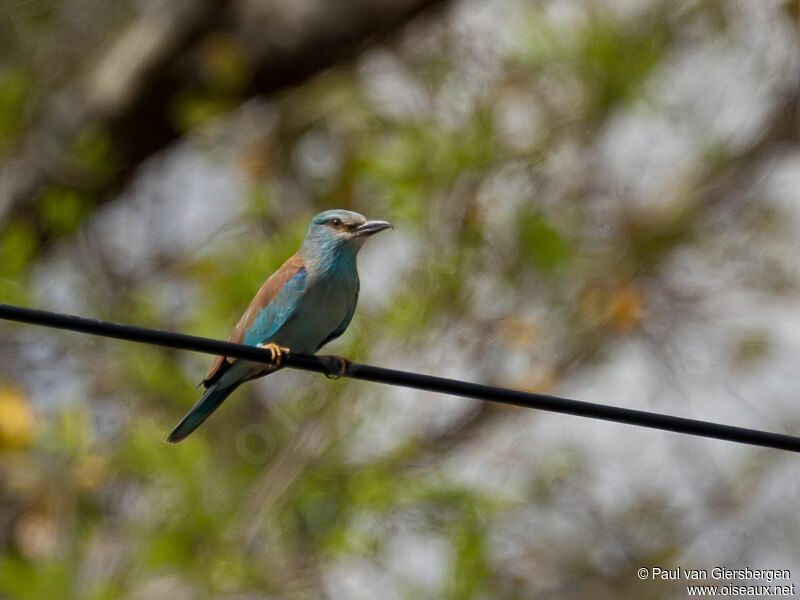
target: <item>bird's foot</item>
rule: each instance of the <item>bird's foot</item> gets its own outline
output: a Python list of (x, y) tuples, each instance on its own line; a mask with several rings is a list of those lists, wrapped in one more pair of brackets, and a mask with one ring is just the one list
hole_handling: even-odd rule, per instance
[(271, 361), (274, 366), (279, 367), (284, 356), (290, 353), (290, 349), (286, 347), (282, 347), (272, 342), (264, 344), (259, 344), (260, 348), (267, 350), (270, 354)]
[(325, 355), (319, 357), (325, 365), (328, 372), (324, 375), (330, 379), (336, 379), (349, 373), (352, 363), (343, 357), (335, 355)]

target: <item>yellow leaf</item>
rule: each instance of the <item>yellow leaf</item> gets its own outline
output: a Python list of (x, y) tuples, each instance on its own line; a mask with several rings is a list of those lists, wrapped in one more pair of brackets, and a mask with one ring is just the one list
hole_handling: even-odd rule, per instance
[(34, 437), (36, 423), (33, 412), (27, 398), (21, 390), (15, 386), (5, 385), (0, 388), (0, 449), (13, 450), (20, 450), (30, 446)]
[(610, 327), (619, 331), (628, 331), (639, 325), (642, 319), (643, 299), (640, 289), (635, 284), (627, 284), (612, 288), (604, 286), (595, 286), (585, 289), (580, 298), (580, 313), (581, 320), (586, 327), (593, 329), (604, 327)]
[(109, 473), (107, 461), (102, 456), (94, 454), (87, 454), (75, 465), (74, 478), (77, 486), (84, 490), (89, 491), (96, 489), (104, 482)]
[(623, 331), (628, 331), (638, 326), (642, 319), (642, 306), (643, 302), (642, 295), (638, 287), (632, 284), (617, 289), (611, 295), (608, 308), (609, 321), (615, 329)]
[(496, 326), (496, 335), (510, 347), (519, 348), (523, 348), (531, 346), (534, 342), (537, 335), (536, 326), (530, 323), (523, 318), (515, 315), (511, 315), (502, 319)]

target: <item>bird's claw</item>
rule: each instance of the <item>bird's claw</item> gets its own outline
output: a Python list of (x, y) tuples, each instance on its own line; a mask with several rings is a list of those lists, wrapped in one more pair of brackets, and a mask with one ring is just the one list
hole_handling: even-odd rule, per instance
[(352, 363), (343, 357), (335, 355), (329, 355), (320, 357), (328, 370), (325, 374), (326, 377), (330, 379), (336, 379), (347, 374)]
[(284, 356), (290, 352), (290, 349), (286, 347), (282, 347), (272, 342), (265, 344), (259, 344), (259, 347), (266, 350), (270, 353), (270, 358), (271, 362), (274, 366), (279, 367)]

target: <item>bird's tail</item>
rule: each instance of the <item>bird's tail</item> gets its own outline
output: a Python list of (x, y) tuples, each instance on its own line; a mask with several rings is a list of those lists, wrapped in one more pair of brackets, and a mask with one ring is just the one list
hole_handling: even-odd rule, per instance
[(208, 388), (203, 395), (195, 405), (183, 418), (165, 440), (170, 443), (178, 443), (190, 434), (209, 417), (230, 394), (238, 387), (238, 383), (224, 388), (220, 387), (219, 383), (215, 383)]

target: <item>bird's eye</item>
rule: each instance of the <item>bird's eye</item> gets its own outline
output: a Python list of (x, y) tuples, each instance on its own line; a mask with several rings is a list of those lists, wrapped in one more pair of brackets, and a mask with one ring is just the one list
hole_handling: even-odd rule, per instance
[(342, 225), (342, 223), (341, 219), (337, 218), (333, 218), (330, 222), (334, 227), (338, 227)]

